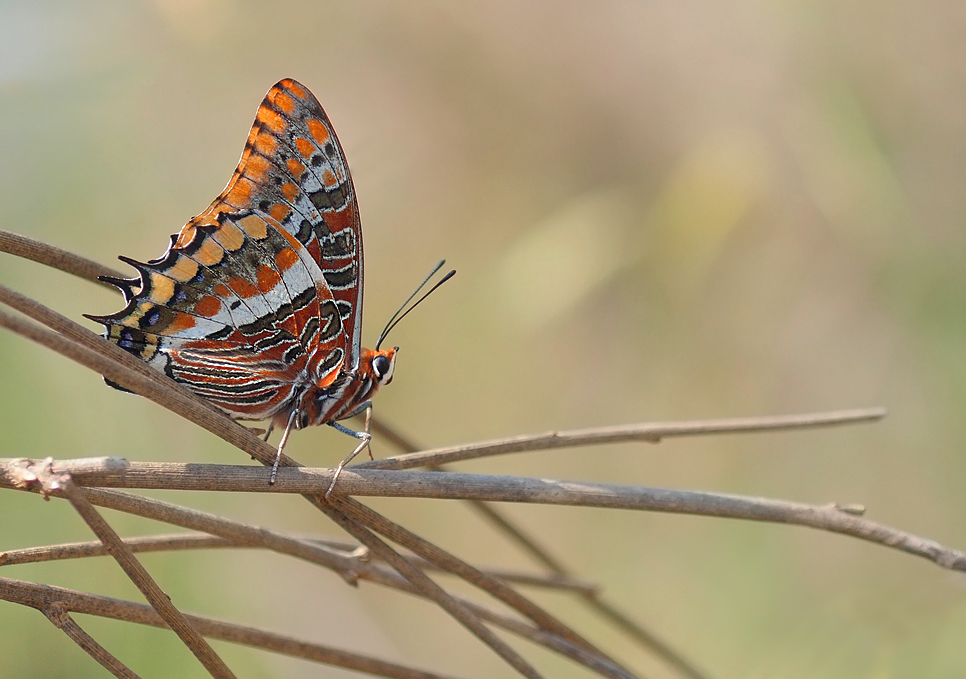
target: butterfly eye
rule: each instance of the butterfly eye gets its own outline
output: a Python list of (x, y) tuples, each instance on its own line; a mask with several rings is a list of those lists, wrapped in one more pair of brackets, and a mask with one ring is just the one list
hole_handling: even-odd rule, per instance
[(377, 380), (382, 384), (387, 375), (391, 378), (392, 365), (389, 359), (383, 355), (377, 355), (372, 361), (372, 368)]

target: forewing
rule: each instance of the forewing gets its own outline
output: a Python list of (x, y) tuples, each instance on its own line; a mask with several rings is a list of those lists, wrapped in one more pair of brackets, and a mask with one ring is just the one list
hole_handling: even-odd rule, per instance
[(287, 79), (279, 82), (268, 92), (259, 109), (237, 169), (224, 191), (202, 215), (186, 225), (179, 236), (179, 243), (191, 241), (196, 226), (213, 222), (220, 213), (251, 210), (278, 225), (303, 245), (317, 267), (313, 274), (318, 285), (326, 288), (337, 306), (345, 339), (345, 367), (354, 370), (359, 364), (363, 283), (363, 248), (357, 199), (344, 153), (330, 122), (318, 101), (306, 88), (293, 80)]
[(362, 282), (362, 247), (357, 204), (342, 150), (320, 105), (309, 91), (288, 79), (274, 86), (262, 103), (239, 164), (228, 186), (209, 208), (182, 228), (163, 257), (144, 264), (122, 257), (139, 271), (140, 279), (112, 280), (124, 293), (129, 304), (117, 314), (90, 318), (106, 325), (108, 338), (240, 419), (262, 419), (276, 414), (293, 396), (297, 380), (306, 369), (323, 382), (334, 379), (340, 367), (353, 366), (358, 361)]

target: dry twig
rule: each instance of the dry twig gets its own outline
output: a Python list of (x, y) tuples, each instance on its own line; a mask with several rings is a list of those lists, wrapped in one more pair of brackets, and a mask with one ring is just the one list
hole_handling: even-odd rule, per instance
[[(268, 547), (268, 544), (241, 543), (231, 539), (205, 533), (193, 534), (180, 533), (176, 534), (142, 536), (122, 539), (133, 553), (192, 550), (201, 549)], [(0, 566), (94, 557), (109, 555), (102, 542), (90, 541), (25, 548), (0, 552)], [(479, 566), (479, 571), (507, 582), (554, 590), (569, 591), (592, 595), (599, 589), (595, 583), (571, 576), (552, 574), (545, 574)], [(359, 558), (355, 553), (362, 548), (356, 543), (302, 536), (295, 536), (297, 540), (342, 552), (348, 558)], [(411, 554), (403, 555), (423, 570), (443, 570), (434, 564)]]
[[(443, 675), (414, 669), (370, 657), (284, 636), (191, 614), (185, 614), (191, 626), (207, 637), (241, 644), (393, 679), (449, 679)], [(157, 627), (166, 627), (165, 621), (150, 606), (78, 592), (68, 589), (0, 577), (0, 599), (32, 607), (42, 611), (56, 604), (65, 610)]]
[(98, 279), (99, 275), (117, 278), (125, 278), (122, 274), (110, 268), (72, 253), (18, 234), (0, 229), (0, 252), (4, 252), (40, 263), (104, 286), (116, 292), (117, 288)]
[(359, 463), (354, 468), (403, 470), (421, 466), (430, 466), (509, 453), (638, 441), (657, 443), (666, 438), (716, 434), (753, 433), (862, 423), (881, 419), (887, 414), (883, 407), (868, 408), (774, 416), (660, 423), (645, 423), (537, 434), (421, 451)]
[(41, 608), (46, 617), (102, 666), (120, 679), (140, 679), (138, 675), (128, 668), (99, 644), (77, 624), (69, 614), (63, 604), (56, 601)]
[[(339, 495), (478, 500), (657, 511), (800, 525), (856, 537), (931, 560), (943, 567), (955, 570), (966, 570), (966, 555), (928, 539), (866, 519), (854, 505), (816, 505), (765, 498), (706, 492), (594, 483), (442, 472), (392, 471), (350, 468), (342, 471), (337, 488)], [(303, 467), (281, 471), (275, 485), (267, 485), (267, 470), (245, 466), (171, 463), (132, 463), (123, 474), (107, 471), (76, 478), (77, 483), (119, 488), (202, 490), (220, 489), (235, 492), (288, 493), (313, 494), (324, 492), (333, 475), (333, 469)], [(11, 464), (23, 464), (20, 460), (0, 462), (0, 486), (13, 487), (6, 471)]]

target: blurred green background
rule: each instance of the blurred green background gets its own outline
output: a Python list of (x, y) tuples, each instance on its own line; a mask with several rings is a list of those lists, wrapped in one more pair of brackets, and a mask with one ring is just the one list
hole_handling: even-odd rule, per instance
[[(507, 456), (462, 466), (471, 471), (724, 491), (814, 502), (862, 502), (872, 518), (966, 549), (966, 422), (966, 9), (959, 2), (668, 2), (245, 2), (181, 0), (28, 3), (4, 0), (0, 4), (0, 194), (2, 226), (116, 266), (115, 255), (155, 258), (183, 223), (206, 207), (230, 177), (263, 94), (280, 77), (297, 77), (322, 101), (348, 154), (361, 206), (366, 243), (366, 344), (434, 262), (445, 256), (460, 274), (393, 333), (401, 348), (394, 383), (377, 397), (377, 413), (428, 446), (548, 430), (645, 421), (783, 413), (882, 404), (891, 411), (885, 423), (817, 432), (708, 438)], [(800, 528), (713, 519), (599, 510), (514, 506), (505, 508), (581, 574), (601, 582), (606, 594), (714, 677), (958, 677), (966, 675), (966, 579), (920, 559), (848, 538)], [(514, 677), (490, 652), (432, 606), (367, 585), (350, 590), (338, 577), (281, 556), (225, 551), (142, 557), (181, 608), (464, 676)], [(240, 452), (142, 399), (108, 389), (97, 376), (10, 333), (0, 333), (0, 456), (67, 457), (112, 454), (134, 459), (247, 463)], [(0, 677), (102, 677), (106, 674), (33, 610), (0, 603)], [(466, 557), (491, 565), (530, 566), (527, 560), (455, 502), (372, 501), (408, 527)], [(203, 677), (201, 669), (170, 633), (82, 618), (95, 637), (146, 677)], [(88, 538), (89, 533), (65, 503), (0, 492), (0, 550)], [(0, 281), (74, 318), (121, 308), (111, 293), (35, 264), (0, 255)], [(166, 494), (165, 499), (296, 532), (339, 535), (319, 514), (294, 498)], [(2, 568), (1, 575), (141, 600), (112, 561)], [(649, 678), (677, 676), (564, 596), (538, 598)], [(218, 643), (240, 677), (359, 676)], [(333, 465), (353, 445), (334, 431), (315, 429), (296, 433), (288, 452), (309, 465)], [(520, 644), (550, 676), (588, 676), (581, 670)], [(170, 531), (163, 526), (110, 513), (108, 517), (125, 536)]]

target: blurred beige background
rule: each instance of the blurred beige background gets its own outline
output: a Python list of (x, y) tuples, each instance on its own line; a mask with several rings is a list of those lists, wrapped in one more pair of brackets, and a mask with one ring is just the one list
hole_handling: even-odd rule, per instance
[[(445, 256), (460, 274), (393, 333), (401, 350), (394, 383), (377, 398), (376, 412), (428, 446), (546, 430), (643, 421), (770, 414), (882, 404), (891, 412), (883, 424), (807, 433), (712, 438), (509, 456), (462, 466), (471, 471), (713, 490), (816, 502), (862, 502), (872, 518), (966, 549), (966, 423), (966, 6), (957, 2), (630, 2), (246, 2), (182, 0), (29, 3), (0, 2), (0, 199), (4, 227), (115, 265), (118, 253), (144, 260), (162, 254), (169, 235), (209, 204), (229, 179), (264, 91), (281, 77), (295, 77), (315, 92), (333, 121), (350, 161), (362, 211), (366, 251), (366, 342), (371, 344), (389, 315), (436, 260)], [(506, 510), (553, 546), (553, 551), (715, 678), (957, 677), (966, 674), (966, 579), (920, 559), (844, 537), (793, 527), (627, 512), (515, 506)], [(304, 564), (258, 553), (148, 555), (142, 559), (182, 608), (464, 676), (513, 677), (489, 651), (432, 607), (364, 584), (358, 591)], [(0, 333), (0, 456), (116, 455), (133, 459), (247, 463), (237, 450), (141, 399), (107, 389), (96, 375), (7, 333)], [(0, 604), (0, 677), (100, 677), (106, 674), (34, 611)], [(396, 500), (371, 503), (415, 531), (482, 563), (527, 566), (529, 562), (456, 503)], [(0, 550), (91, 538), (64, 503), (0, 492)], [(169, 634), (97, 620), (83, 620), (91, 632), (144, 676), (203, 677), (202, 670)], [(0, 255), (0, 280), (74, 318), (120, 308), (111, 293), (34, 264)], [(338, 535), (338, 531), (298, 499), (168, 495), (169, 500), (292, 531)], [(0, 574), (139, 600), (113, 563), (103, 560), (1, 569)], [(544, 602), (647, 677), (676, 676), (564, 596), (541, 596)], [(358, 676), (221, 644), (228, 662), (246, 677)], [(332, 465), (352, 446), (343, 435), (317, 429), (295, 433), (289, 452), (308, 464)], [(587, 674), (521, 645), (550, 677)], [(165, 532), (165, 527), (109, 514), (123, 535)]]

